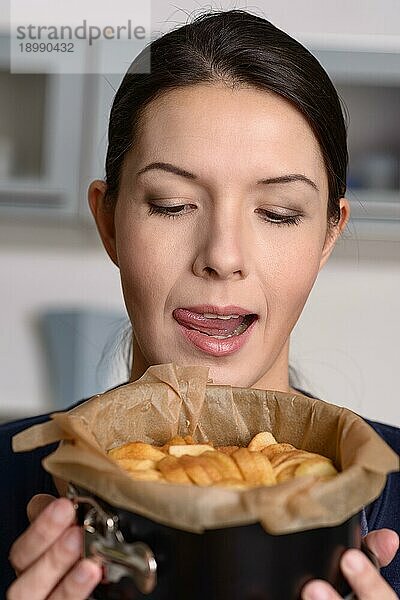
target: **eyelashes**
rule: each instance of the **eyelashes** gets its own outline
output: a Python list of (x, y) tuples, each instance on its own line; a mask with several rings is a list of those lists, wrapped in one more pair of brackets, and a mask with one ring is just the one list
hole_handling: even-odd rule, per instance
[(149, 209), (148, 214), (155, 214), (155, 213), (172, 218), (176, 218), (182, 215), (184, 213), (180, 210), (188, 205), (180, 205), (168, 207), (159, 206), (157, 205), (151, 204)]
[[(263, 209), (259, 209), (259, 213), (261, 213), (261, 219), (271, 224), (279, 226), (288, 226), (299, 225), (302, 220), (302, 215), (288, 215), (286, 216)], [(166, 207), (157, 205), (150, 203), (148, 213), (149, 215), (156, 214), (169, 218), (176, 219), (189, 211), (181, 210), (190, 205), (181, 205)]]
[(259, 211), (265, 216), (261, 217), (266, 221), (273, 224), (280, 225), (299, 225), (302, 219), (301, 215), (296, 215), (286, 216), (262, 209)]

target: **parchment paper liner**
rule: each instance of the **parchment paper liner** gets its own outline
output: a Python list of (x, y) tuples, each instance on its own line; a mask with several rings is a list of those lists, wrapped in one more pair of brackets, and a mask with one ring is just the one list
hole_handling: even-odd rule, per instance
[[(209, 366), (183, 366), (170, 363), (150, 366), (140, 379), (94, 397), (67, 412), (52, 414), (52, 421), (29, 428), (13, 437), (13, 451), (28, 450), (60, 440), (65, 440), (43, 462), (44, 468), (53, 475), (80, 485), (115, 506), (127, 509), (162, 523), (188, 531), (201, 532), (205, 529), (248, 524), (259, 521), (268, 533), (281, 534), (338, 524), (343, 522), (377, 497), (384, 487), (388, 472), (400, 470), (399, 457), (362, 418), (350, 410), (301, 395), (220, 385), (207, 385)], [(253, 435), (262, 430), (272, 431), (278, 442), (288, 442), (297, 447), (322, 454), (331, 458), (342, 472), (330, 481), (319, 482), (312, 476), (294, 479), (278, 485), (245, 490), (135, 481), (105, 454), (107, 449), (135, 440), (163, 444), (174, 435), (191, 435), (199, 442), (210, 439), (217, 445), (247, 445)]]

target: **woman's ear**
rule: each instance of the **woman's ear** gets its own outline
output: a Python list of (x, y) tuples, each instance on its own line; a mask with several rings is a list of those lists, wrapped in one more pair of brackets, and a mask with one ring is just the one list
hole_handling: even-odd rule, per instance
[(349, 201), (345, 198), (340, 198), (340, 218), (338, 223), (334, 227), (328, 228), (326, 236), (323, 250), (320, 262), (319, 271), (323, 268), (333, 250), (334, 247), (339, 237), (343, 231), (347, 224), (349, 220), (351, 211)]
[(95, 220), (98, 231), (104, 246), (109, 256), (116, 266), (118, 266), (118, 259), (116, 247), (116, 241), (114, 219), (114, 215), (115, 211), (114, 207), (106, 206), (106, 197), (107, 185), (105, 181), (101, 180), (93, 180), (88, 189), (88, 202), (93, 216)]

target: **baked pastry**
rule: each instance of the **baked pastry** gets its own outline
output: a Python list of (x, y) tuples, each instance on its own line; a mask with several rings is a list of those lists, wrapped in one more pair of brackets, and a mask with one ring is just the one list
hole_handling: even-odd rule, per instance
[(128, 443), (109, 450), (108, 455), (135, 480), (155, 481), (204, 486), (223, 486), (244, 489), (249, 487), (274, 485), (293, 478), (309, 475), (325, 480), (335, 476), (338, 472), (331, 459), (315, 453), (298, 449), (288, 443), (278, 443), (271, 432), (263, 431), (254, 436), (247, 447), (229, 446), (214, 447), (213, 442), (195, 443), (191, 436), (175, 436), (161, 447), (138, 441)]

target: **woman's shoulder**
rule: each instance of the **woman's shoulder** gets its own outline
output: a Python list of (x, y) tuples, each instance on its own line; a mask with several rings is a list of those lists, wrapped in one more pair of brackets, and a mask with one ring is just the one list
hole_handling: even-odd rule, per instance
[[(385, 486), (381, 494), (369, 505), (365, 507), (365, 513), (368, 531), (371, 531), (386, 528), (394, 530), (400, 535), (400, 471), (389, 473)], [(400, 428), (393, 425), (379, 422), (363, 418), (384, 440), (397, 454), (400, 454)], [(400, 553), (398, 553), (388, 566), (381, 569), (381, 573), (400, 596)]]
[[(394, 471), (388, 474), (386, 484), (381, 494), (368, 508), (368, 513), (369, 529), (376, 529), (384, 527), (394, 528), (400, 534), (400, 471)], [(383, 423), (364, 418), (364, 419), (400, 457), (400, 428), (396, 426)]]
[[(12, 453), (11, 442), (13, 436), (22, 431), (34, 425), (42, 423), (50, 419), (51, 414), (58, 412), (69, 410), (87, 401), (94, 396), (89, 396), (78, 401), (62, 409), (49, 412), (0, 424), (0, 447), (1, 453), (0, 455), (4, 457), (7, 454)], [(108, 391), (125, 384), (125, 382), (107, 390)], [(27, 455), (29, 453), (20, 453), (23, 455)]]
[(387, 443), (394, 451), (400, 454), (400, 427), (376, 421), (371, 420), (364, 417), (363, 418)]
[[(2, 483), (7, 482), (5, 487), (17, 502), (21, 502), (25, 507), (26, 498), (30, 498), (34, 494), (42, 491), (48, 493), (56, 493), (51, 477), (44, 470), (41, 463), (42, 459), (57, 447), (56, 443), (50, 444), (31, 451), (14, 453), (12, 449), (12, 439), (14, 435), (32, 426), (46, 422), (50, 419), (50, 415), (57, 411), (50, 412), (0, 424), (0, 475)], [(0, 511), (4, 497), (0, 498)]]
[(29, 457), (29, 453), (14, 454), (12, 448), (12, 439), (14, 435), (34, 425), (42, 423), (50, 419), (50, 413), (43, 414), (34, 416), (0, 424), (0, 454), (2, 457), (2, 463), (3, 468), (7, 468), (7, 463), (14, 459), (18, 462), (18, 458), (24, 457), (25, 459)]

